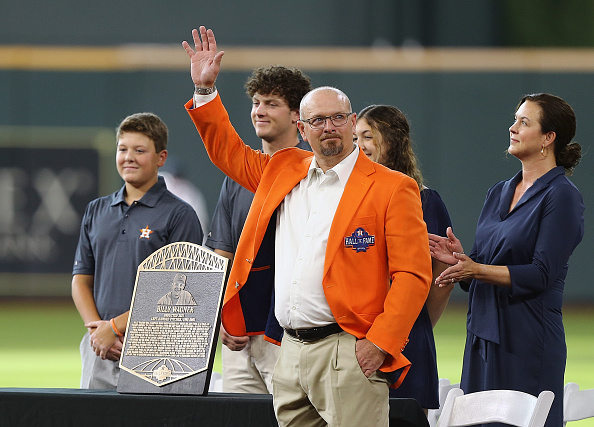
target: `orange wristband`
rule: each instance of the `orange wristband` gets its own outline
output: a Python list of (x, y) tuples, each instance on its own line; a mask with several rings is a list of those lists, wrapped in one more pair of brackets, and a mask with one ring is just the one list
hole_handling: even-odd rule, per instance
[(116, 336), (121, 337), (125, 336), (124, 335), (124, 334), (120, 332), (117, 328), (115, 324), (114, 318), (113, 317), (110, 321), (110, 323), (112, 330)]

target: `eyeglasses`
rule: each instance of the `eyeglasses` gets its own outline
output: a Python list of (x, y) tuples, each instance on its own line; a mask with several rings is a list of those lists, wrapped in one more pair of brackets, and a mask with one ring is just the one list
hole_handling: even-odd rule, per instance
[(353, 112), (349, 113), (338, 113), (330, 116), (320, 117), (312, 117), (314, 118), (299, 120), (302, 122), (307, 122), (312, 129), (321, 129), (325, 126), (327, 119), (330, 119), (333, 125), (339, 127), (337, 126), (342, 126), (346, 124), (349, 116), (353, 114)]

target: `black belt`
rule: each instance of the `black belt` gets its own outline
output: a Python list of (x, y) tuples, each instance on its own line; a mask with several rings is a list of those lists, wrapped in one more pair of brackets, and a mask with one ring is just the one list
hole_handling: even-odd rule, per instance
[(291, 329), (285, 329), (285, 333), (286, 332), (293, 337), (298, 339), (303, 342), (313, 342), (324, 338), (330, 335), (341, 332), (344, 330), (336, 323), (320, 327), (313, 328), (307, 329), (301, 329), (297, 330)]

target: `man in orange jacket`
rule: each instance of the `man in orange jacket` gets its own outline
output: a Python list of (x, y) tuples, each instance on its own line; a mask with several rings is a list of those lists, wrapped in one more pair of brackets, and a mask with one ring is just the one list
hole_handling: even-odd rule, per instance
[[(191, 59), (191, 75), (196, 88), (194, 97), (186, 107), (201, 136), (211, 160), (227, 175), (255, 194), (237, 250), (224, 300), (223, 325), (231, 335), (266, 334), (269, 340), (282, 340), (281, 351), (273, 376), (274, 407), (279, 425), (338, 425), (343, 426), (388, 425), (388, 385), (402, 382), (410, 364), (401, 353), (411, 328), (425, 301), (430, 287), (431, 265), (426, 226), (423, 220), (418, 186), (411, 178), (372, 162), (352, 143), (356, 119), (347, 96), (337, 88), (325, 87), (312, 90), (302, 100), (298, 127), (303, 139), (312, 146), (313, 154), (293, 147), (281, 150), (271, 156), (252, 149), (243, 143), (232, 126), (214, 85), (224, 52), (218, 52), (213, 32), (200, 26), (200, 32), (193, 30), (194, 48), (184, 41), (184, 47)], [(274, 289), (260, 289), (256, 286), (244, 286), (264, 235), (270, 227), (276, 235)]]

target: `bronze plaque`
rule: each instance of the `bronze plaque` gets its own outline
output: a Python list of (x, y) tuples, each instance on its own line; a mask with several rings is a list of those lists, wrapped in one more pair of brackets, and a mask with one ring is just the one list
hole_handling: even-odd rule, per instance
[(138, 268), (135, 286), (120, 364), (121, 371), (117, 391), (123, 393), (141, 393), (207, 395), (217, 342), (221, 310), (227, 273), (227, 259), (201, 246), (185, 242), (169, 244), (155, 252), (142, 262)]

